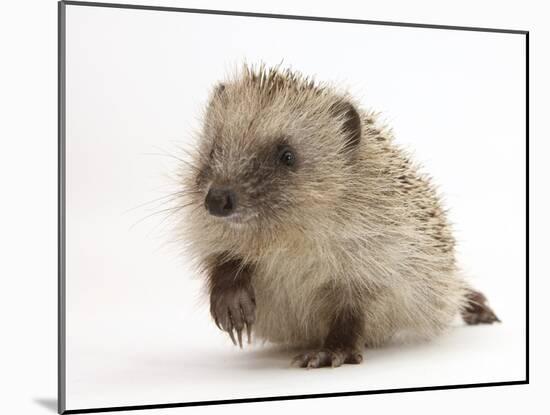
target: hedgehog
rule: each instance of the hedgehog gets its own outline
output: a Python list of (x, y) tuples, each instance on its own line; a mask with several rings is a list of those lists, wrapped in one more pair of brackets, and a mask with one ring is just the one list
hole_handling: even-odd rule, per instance
[(298, 353), (290, 363), (303, 368), (335, 367), (362, 362), (365, 349), (381, 346), (403, 335), (427, 340), (443, 332), (458, 315), (468, 324), (499, 322), (483, 294), (471, 288), (462, 276), (455, 258), (455, 239), (434, 185), (393, 141), (392, 131), (378, 121), (379, 114), (362, 108), (348, 92), (288, 69), (247, 66), (214, 86), (206, 106), (197, 142), (182, 168), (180, 184), (186, 208), (177, 228), (188, 252), (197, 263), (209, 295), (211, 315), (215, 324), (242, 348), (244, 335), (287, 347)]

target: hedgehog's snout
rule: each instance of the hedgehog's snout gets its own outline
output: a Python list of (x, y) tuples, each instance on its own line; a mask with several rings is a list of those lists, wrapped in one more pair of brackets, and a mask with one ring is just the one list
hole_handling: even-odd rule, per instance
[(226, 188), (210, 188), (205, 199), (205, 206), (209, 213), (214, 216), (225, 217), (231, 215), (236, 210), (237, 204), (237, 200), (236, 193), (232, 189)]

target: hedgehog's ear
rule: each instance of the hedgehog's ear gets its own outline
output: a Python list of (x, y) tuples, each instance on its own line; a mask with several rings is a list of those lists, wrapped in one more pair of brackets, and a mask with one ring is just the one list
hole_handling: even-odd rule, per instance
[(342, 100), (332, 105), (331, 110), (335, 117), (337, 117), (342, 120), (342, 129), (346, 137), (345, 150), (353, 150), (360, 142), (362, 133), (361, 126), (361, 119), (359, 113), (352, 104), (347, 101)]
[(214, 105), (218, 106), (221, 105), (222, 107), (225, 106), (226, 94), (226, 88), (225, 84), (221, 83), (220, 83), (215, 86), (211, 96), (210, 95), (209, 107), (212, 107)]
[(224, 93), (222, 92), (225, 91), (225, 84), (219, 83), (216, 87), (216, 95), (220, 95)]
[(215, 88), (214, 92), (214, 96), (217, 97), (222, 97), (224, 94), (226, 88), (225, 84), (221, 83), (219, 83)]

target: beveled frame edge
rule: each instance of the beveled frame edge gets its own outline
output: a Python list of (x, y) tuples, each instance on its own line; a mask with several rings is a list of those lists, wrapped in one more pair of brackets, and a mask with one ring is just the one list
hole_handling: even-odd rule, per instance
[[(304, 16), (200, 9), (109, 3), (89, 2), (61, 0), (58, 4), (58, 414), (74, 414), (170, 408), (227, 404), (335, 397), (428, 391), (500, 386), (524, 385), (529, 384), (529, 109), (529, 30), (439, 25), (415, 23)], [(525, 379), (501, 382), (446, 385), (361, 391), (299, 395), (290, 395), (174, 403), (75, 409), (66, 410), (66, 317), (65, 313), (66, 299), (65, 286), (66, 280), (65, 257), (65, 237), (66, 231), (65, 212), (65, 179), (66, 109), (66, 69), (65, 65), (66, 19), (66, 5), (175, 12), (295, 20), (391, 26), (448, 30), (472, 31), (521, 35), (525, 36), (526, 100), (526, 128), (525, 132), (526, 154), (526, 363)]]

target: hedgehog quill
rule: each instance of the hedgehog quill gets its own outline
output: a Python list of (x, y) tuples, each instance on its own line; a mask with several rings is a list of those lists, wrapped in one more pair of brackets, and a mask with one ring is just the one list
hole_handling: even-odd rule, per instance
[(238, 74), (214, 88), (205, 112), (202, 130), (190, 163), (183, 166), (182, 183), (188, 209), (178, 228), (187, 248), (200, 265), (210, 296), (210, 311), (216, 325), (230, 336), (234, 344), (242, 347), (243, 339), (254, 337), (299, 349), (301, 353), (291, 361), (295, 366), (313, 368), (362, 362), (365, 348), (381, 346), (402, 333), (421, 338), (432, 338), (446, 329), (458, 314), (467, 324), (492, 323), (499, 320), (490, 308), (484, 295), (470, 287), (462, 277), (455, 259), (455, 240), (438, 196), (431, 182), (393, 141), (391, 131), (378, 123), (375, 113), (363, 110), (349, 94), (327, 84), (321, 84), (290, 70), (245, 67)]

